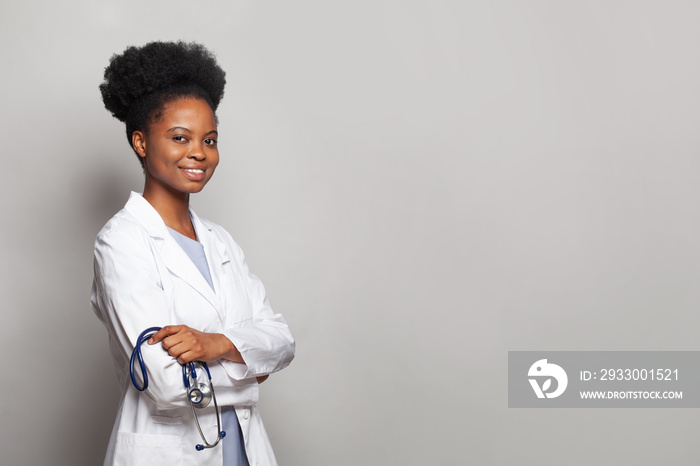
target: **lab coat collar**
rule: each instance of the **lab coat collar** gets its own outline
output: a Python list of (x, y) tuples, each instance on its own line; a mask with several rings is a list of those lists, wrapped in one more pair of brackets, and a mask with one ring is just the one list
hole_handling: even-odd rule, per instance
[(128, 212), (134, 216), (137, 220), (146, 230), (150, 236), (158, 238), (164, 239), (169, 235), (167, 228), (159, 214), (143, 196), (139, 193), (132, 191), (124, 208)]
[(223, 320), (223, 308), (217, 295), (220, 295), (218, 278), (221, 270), (221, 265), (229, 260), (225, 251), (225, 246), (212, 232), (212, 225), (198, 217), (190, 207), (190, 213), (199, 241), (203, 246), (216, 292), (212, 289), (190, 258), (170, 234), (163, 220), (155, 209), (139, 193), (131, 192), (128, 202), (125, 206), (125, 210), (135, 217), (151, 237), (159, 239), (163, 261), (168, 269), (186, 282), (210, 302)]

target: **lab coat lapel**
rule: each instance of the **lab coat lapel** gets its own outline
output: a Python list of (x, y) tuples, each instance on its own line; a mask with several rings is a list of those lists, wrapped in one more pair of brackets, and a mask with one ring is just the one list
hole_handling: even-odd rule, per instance
[(191, 286), (206, 299), (210, 302), (221, 316), (220, 303), (214, 292), (209, 285), (206, 280), (189, 257), (171, 235), (167, 232), (168, 237), (165, 237), (162, 249), (162, 255), (165, 265), (169, 270)]
[[(138, 193), (132, 192), (128, 202), (125, 207), (144, 227), (152, 237), (160, 239), (161, 246), (161, 257), (165, 266), (174, 274), (187, 283), (205, 298), (216, 310), (219, 315), (223, 318), (222, 306), (218, 298), (194, 263), (171, 235), (157, 211)], [(209, 231), (202, 224), (194, 213), (190, 210), (198, 235), (205, 237), (210, 236)], [(202, 243), (205, 248), (205, 253), (211, 269), (211, 259), (205, 243)], [(215, 288), (218, 282), (213, 280)]]
[(221, 288), (220, 280), (223, 264), (229, 261), (224, 243), (219, 239), (217, 235), (212, 232), (212, 226), (207, 222), (200, 219), (194, 212), (190, 211), (194, 223), (198, 233), (199, 239), (203, 247), (207, 258), (210, 271), (216, 294), (220, 298), (223, 291)]

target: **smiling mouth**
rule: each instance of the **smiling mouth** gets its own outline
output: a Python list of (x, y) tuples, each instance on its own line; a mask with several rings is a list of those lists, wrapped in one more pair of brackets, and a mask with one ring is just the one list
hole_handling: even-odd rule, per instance
[(205, 173), (206, 169), (207, 168), (205, 168), (180, 167), (183, 176), (191, 181), (197, 182), (201, 182), (205, 181), (207, 177)]

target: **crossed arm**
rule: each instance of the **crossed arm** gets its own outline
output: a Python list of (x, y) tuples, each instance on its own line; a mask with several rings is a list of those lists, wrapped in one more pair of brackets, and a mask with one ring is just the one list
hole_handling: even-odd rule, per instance
[[(181, 365), (193, 361), (201, 361), (208, 362), (220, 359), (225, 359), (233, 362), (245, 364), (244, 360), (233, 342), (223, 334), (202, 332), (184, 325), (168, 325), (163, 327), (148, 340), (149, 346), (161, 342), (163, 347), (172, 356), (176, 358)], [(268, 375), (255, 377), (260, 384), (267, 379)]]

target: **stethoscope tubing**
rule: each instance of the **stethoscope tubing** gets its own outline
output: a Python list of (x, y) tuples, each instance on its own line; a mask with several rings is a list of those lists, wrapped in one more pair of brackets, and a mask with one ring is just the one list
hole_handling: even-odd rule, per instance
[[(150, 327), (143, 331), (138, 338), (130, 358), (130, 376), (133, 384), (138, 391), (145, 391), (148, 387), (149, 381), (145, 363), (142, 356), (141, 349), (141, 345), (148, 340), (151, 336), (163, 327)], [(143, 381), (143, 386), (140, 385), (136, 379), (135, 372), (135, 360), (138, 360), (140, 370), (141, 370)], [(183, 371), (185, 370), (183, 365)]]
[[(221, 429), (221, 417), (217, 402), (213, 384), (208, 366), (204, 361), (197, 361), (205, 371), (208, 377), (209, 388), (211, 392), (215, 410), (217, 415), (217, 426), (218, 432), (216, 440), (212, 443), (208, 442), (201, 428), (195, 408), (195, 403), (193, 403), (189, 396), (190, 386), (190, 375), (194, 383), (197, 377), (194, 361), (182, 365), (182, 370), (183, 384), (185, 388), (189, 404), (192, 410), (196, 425), (204, 444), (196, 444), (196, 450), (201, 451), (207, 448), (214, 448), (227, 433)], [(141, 351), (141, 345), (147, 341), (151, 336), (163, 327), (149, 327), (138, 336), (135, 346), (130, 358), (130, 377), (133, 384), (136, 389), (143, 392), (147, 389), (149, 384), (148, 375), (144, 360)], [(142, 375), (143, 385), (139, 384), (136, 378), (135, 371), (135, 362), (138, 361), (140, 371)], [(196, 386), (192, 390), (199, 390)]]

